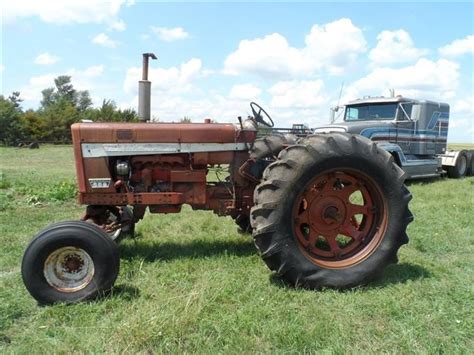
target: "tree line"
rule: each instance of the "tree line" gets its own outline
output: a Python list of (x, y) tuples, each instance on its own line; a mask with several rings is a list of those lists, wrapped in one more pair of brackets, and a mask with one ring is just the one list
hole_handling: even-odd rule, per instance
[(138, 115), (134, 109), (118, 109), (114, 101), (104, 99), (100, 107), (94, 108), (88, 91), (79, 91), (74, 88), (70, 76), (59, 76), (54, 80), (55, 86), (42, 91), (42, 99), (37, 110), (29, 109), (23, 111), (21, 93), (16, 91), (7, 97), (0, 95), (0, 144), (17, 146), (22, 143), (38, 142), (71, 143), (70, 128), (71, 124), (85, 120), (109, 122), (138, 122)]

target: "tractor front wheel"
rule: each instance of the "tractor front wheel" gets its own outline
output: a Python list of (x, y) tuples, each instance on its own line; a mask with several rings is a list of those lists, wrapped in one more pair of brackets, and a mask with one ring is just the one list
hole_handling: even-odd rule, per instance
[(21, 270), (24, 283), (31, 295), (41, 304), (66, 303), (74, 303), (84, 300), (93, 298), (111, 289), (117, 277), (119, 270), (119, 254), (117, 246), (102, 229), (89, 223), (80, 221), (69, 221), (51, 225), (42, 231), (32, 240), (24, 253)]
[(334, 134), (311, 136), (281, 152), (277, 161), (268, 166), (263, 175), (263, 182), (256, 188), (254, 197), (255, 205), (251, 212), (251, 220), (255, 242), (265, 263), (284, 279), (294, 285), (317, 289), (325, 287), (349, 288), (365, 284), (373, 279), (389, 264), (397, 262), (397, 250), (408, 241), (406, 228), (413, 218), (407, 206), (411, 196), (405, 186), (403, 172), (394, 162), (392, 156), (372, 142), (362, 137), (339, 133)]

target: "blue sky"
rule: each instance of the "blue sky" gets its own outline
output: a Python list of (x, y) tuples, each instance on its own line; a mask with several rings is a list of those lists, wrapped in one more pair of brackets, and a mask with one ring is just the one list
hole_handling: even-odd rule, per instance
[(290, 126), (294, 123), (306, 123), (313, 127), (327, 122), (329, 108), (338, 102), (339, 91), (343, 83), (341, 103), (366, 95), (388, 95), (390, 88), (405, 96), (443, 101), (451, 104), (450, 142), (474, 142), (474, 11), (472, 3), (308, 3), (172, 3), (117, 0), (105, 1), (72, 0), (60, 2), (24, 0), (2, 4), (1, 92), (5, 95), (18, 90), (23, 94), (25, 108), (37, 108), (42, 89), (52, 86), (54, 77), (63, 74), (71, 75), (75, 87), (89, 90), (96, 106), (104, 99), (112, 99), (121, 107), (137, 107), (137, 81), (140, 77), (141, 52), (155, 52), (160, 59), (151, 63), (150, 77), (153, 82), (152, 115), (162, 121), (177, 121), (185, 115), (197, 122), (208, 116), (220, 122), (233, 122), (238, 115), (249, 114), (248, 101), (257, 101), (267, 109), (279, 126)]

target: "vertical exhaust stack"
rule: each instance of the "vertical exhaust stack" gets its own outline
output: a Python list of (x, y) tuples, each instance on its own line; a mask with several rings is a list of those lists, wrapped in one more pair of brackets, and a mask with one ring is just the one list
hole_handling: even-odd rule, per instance
[(138, 115), (141, 122), (145, 122), (150, 121), (151, 117), (151, 83), (148, 79), (149, 58), (153, 59), (157, 59), (156, 55), (152, 53), (143, 53), (142, 79), (139, 82), (139, 89), (138, 96), (139, 100), (138, 107)]

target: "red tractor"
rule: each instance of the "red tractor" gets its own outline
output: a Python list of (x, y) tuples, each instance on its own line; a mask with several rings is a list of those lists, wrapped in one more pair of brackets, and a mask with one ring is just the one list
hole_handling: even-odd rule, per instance
[[(178, 213), (184, 203), (195, 209), (210, 210), (219, 215), (230, 215), (242, 230), (252, 233), (256, 246), (264, 262), (283, 279), (293, 285), (314, 289), (329, 287), (343, 289), (365, 284), (375, 278), (388, 264), (397, 262), (397, 250), (408, 241), (406, 228), (413, 218), (408, 208), (411, 195), (404, 184), (404, 173), (395, 163), (392, 156), (373, 142), (361, 136), (342, 133), (316, 134), (297, 140), (292, 136), (275, 134), (257, 138), (258, 126), (273, 126), (273, 121), (263, 108), (251, 102), (253, 115), (235, 125), (206, 122), (202, 123), (80, 123), (71, 125), (80, 203), (88, 206), (81, 220), (56, 223), (41, 231), (31, 242), (25, 252), (22, 264), (22, 276), (27, 289), (39, 303), (49, 304), (57, 302), (72, 303), (95, 297), (111, 289), (119, 272), (119, 240), (134, 233), (135, 224), (142, 219), (147, 208), (152, 213)], [(149, 119), (149, 82), (147, 78), (147, 62), (150, 54), (146, 54), (143, 79), (140, 83), (140, 115)], [(226, 165), (229, 175), (219, 181), (208, 181), (209, 168)]]

